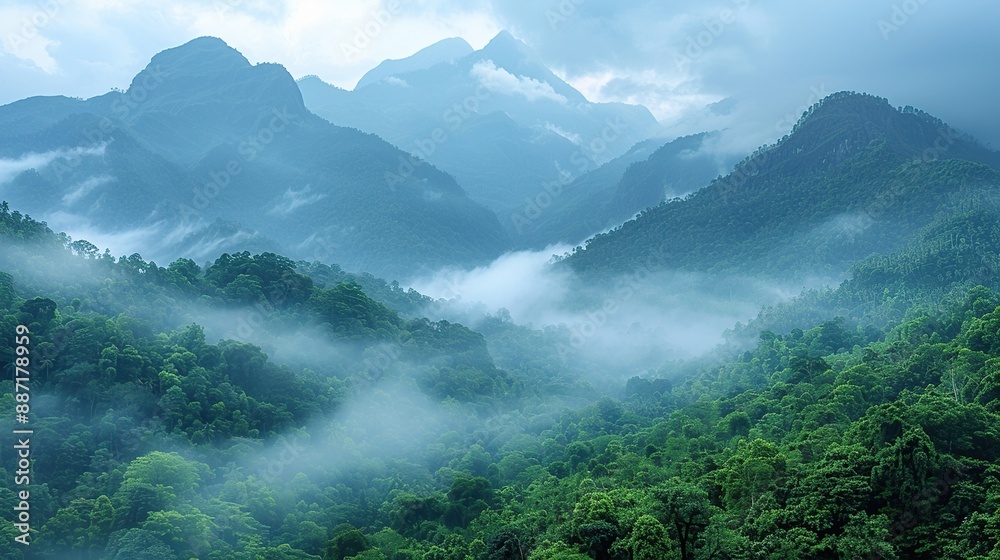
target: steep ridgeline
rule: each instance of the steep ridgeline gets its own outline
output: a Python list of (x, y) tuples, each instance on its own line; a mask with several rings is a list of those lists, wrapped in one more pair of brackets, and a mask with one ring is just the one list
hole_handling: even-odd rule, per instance
[(209, 259), (226, 250), (279, 249), (295, 258), (338, 262), (351, 270), (365, 270), (392, 277), (407, 277), (423, 269), (484, 263), (499, 255), (509, 244), (494, 214), (470, 200), (452, 177), (427, 164), (398, 172), (407, 155), (373, 135), (332, 125), (306, 110), (295, 82), (283, 67), (275, 64), (252, 64), (219, 39), (201, 38), (156, 55), (125, 92), (115, 91), (93, 99), (33, 98), (0, 107), (0, 126), (10, 132), (0, 139), (0, 157), (15, 161), (22, 171), (2, 191), (11, 204), (72, 232), (80, 222), (100, 236), (126, 233), (143, 241), (146, 255), (168, 260), (180, 256)]
[(1000, 156), (915, 108), (894, 109), (886, 100), (865, 94), (839, 93), (826, 98), (808, 111), (787, 137), (738, 164), (733, 172), (683, 200), (663, 203), (608, 234), (598, 235), (564, 262), (578, 271), (596, 274), (634, 269), (643, 266), (709, 271), (737, 270), (770, 274), (806, 274), (843, 275), (853, 264), (872, 254), (888, 254), (912, 239), (916, 232), (942, 213), (959, 213), (984, 196), (992, 196), (1000, 184)]
[(684, 196), (705, 186), (738, 162), (703, 149), (705, 142), (717, 137), (716, 133), (703, 133), (679, 138), (664, 144), (663, 140), (652, 139), (639, 143), (625, 154), (574, 180), (568, 179), (556, 189), (551, 189), (556, 195), (541, 194), (523, 202), (523, 208), (509, 217), (515, 228), (514, 245), (540, 249), (555, 242), (575, 244), (591, 236), (619, 225), (632, 218), (639, 212), (672, 198)]
[(428, 69), (439, 64), (453, 62), (472, 53), (474, 49), (462, 38), (449, 38), (438, 42), (426, 48), (407, 58), (396, 60), (385, 60), (375, 68), (365, 74), (357, 83), (356, 88), (360, 88), (389, 78), (396, 75)]
[[(525, 198), (537, 196), (548, 183), (560, 181), (567, 174), (576, 177), (627, 152), (631, 147), (655, 133), (659, 124), (645, 107), (611, 103), (593, 103), (545, 67), (525, 44), (503, 31), (482, 49), (455, 59), (459, 46), (454, 40), (433, 46), (408, 59), (387, 62), (368, 74), (353, 91), (339, 89), (311, 76), (298, 81), (307, 107), (332, 123), (374, 133), (414, 155), (453, 174), (474, 199), (505, 217), (522, 208)], [(515, 231), (513, 222), (501, 220), (510, 233)]]

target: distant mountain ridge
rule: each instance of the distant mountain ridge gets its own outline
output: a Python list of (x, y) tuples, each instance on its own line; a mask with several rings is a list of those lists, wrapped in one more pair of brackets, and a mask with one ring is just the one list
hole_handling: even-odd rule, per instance
[[(427, 164), (387, 181), (407, 155), (373, 135), (331, 125), (307, 110), (293, 78), (278, 64), (252, 64), (219, 39), (204, 37), (156, 55), (125, 92), (112, 92), (93, 99), (35, 98), (0, 107), (0, 125), (11, 132), (0, 143), (0, 157), (18, 158), (31, 153), (50, 155), (52, 159), (16, 177), (3, 191), (12, 204), (38, 217), (56, 216), (89, 223), (87, 229), (117, 235), (146, 232), (164, 257), (192, 256), (209, 258), (254, 238), (260, 242), (254, 249), (282, 250), (291, 257), (336, 262), (349, 269), (400, 278), (444, 266), (464, 266), (488, 263), (510, 245), (494, 214), (472, 202), (452, 177)], [(212, 236), (211, 223), (231, 224), (215, 231), (242, 230), (235, 239)], [(59, 151), (89, 151), (67, 163)]]
[(808, 110), (790, 134), (774, 145), (759, 150), (737, 166), (732, 173), (680, 201), (663, 203), (611, 232), (595, 237), (563, 263), (589, 275), (634, 269), (656, 253), (657, 268), (715, 271), (738, 270), (771, 274), (814, 274), (842, 276), (853, 264), (872, 254), (886, 254), (905, 245), (915, 234), (942, 213), (955, 212), (980, 196), (994, 196), (1000, 183), (1000, 154), (986, 149), (935, 118), (911, 108), (895, 109), (884, 99), (865, 94), (842, 92), (828, 97)]
[(475, 50), (462, 38), (447, 38), (423, 49), (411, 56), (400, 60), (388, 60), (384, 61), (364, 75), (355, 86), (356, 90), (398, 74), (402, 74), (427, 69), (439, 64), (451, 62), (470, 54)]
[(523, 206), (526, 197), (535, 197), (549, 182), (562, 180), (567, 172), (577, 177), (619, 156), (660, 130), (657, 121), (645, 107), (611, 103), (593, 103), (545, 66), (529, 47), (506, 32), (500, 33), (482, 49), (453, 60), (410, 71), (412, 67), (425, 66), (424, 50), (409, 59), (381, 64), (377, 80), (368, 79), (352, 92), (337, 88), (310, 76), (298, 81), (306, 107), (332, 123), (374, 133), (414, 155), (451, 173), (475, 200), (498, 213), (507, 232), (516, 238), (516, 225), (506, 218)]
[[(549, 199), (533, 200), (511, 218), (520, 226), (514, 240), (534, 249), (541, 249), (555, 242), (576, 244), (595, 234), (617, 226), (634, 217), (638, 212), (657, 205), (668, 199), (687, 195), (707, 185), (720, 175), (729, 171), (736, 162), (734, 158), (716, 154), (707, 143), (718, 137), (718, 133), (703, 133), (674, 139), (668, 142), (658, 138), (639, 143), (622, 156), (559, 187), (557, 194)], [(549, 204), (542, 209), (540, 202)]]

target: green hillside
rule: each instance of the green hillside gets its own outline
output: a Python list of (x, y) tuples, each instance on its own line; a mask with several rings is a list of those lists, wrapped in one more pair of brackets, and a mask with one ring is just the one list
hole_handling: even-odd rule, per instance
[[(11, 516), (0, 517), (0, 558), (72, 560), (624, 560), (943, 559), (994, 560), (1000, 556), (1000, 225), (994, 153), (958, 136), (947, 150), (925, 158), (940, 123), (915, 110), (897, 110), (870, 96), (839, 94), (811, 110), (789, 137), (740, 164), (735, 173), (684, 199), (658, 206), (556, 265), (578, 269), (583, 282), (634, 266), (653, 247), (661, 247), (664, 267), (716, 273), (755, 272), (775, 277), (827, 270), (847, 278), (836, 287), (804, 293), (729, 331), (726, 344), (700, 357), (642, 367), (596, 365), (567, 346), (567, 325), (537, 329), (515, 324), (504, 310), (477, 319), (476, 327), (422, 317), (445, 305), (369, 274), (269, 251), (232, 251), (203, 263), (179, 258), (164, 266), (137, 254), (118, 258), (0, 203), (0, 329), (10, 341), (1, 346), (0, 430), (31, 429), (30, 546)], [(130, 133), (108, 145), (101, 157), (184, 168)], [(7, 512), (22, 511), (14, 441), (0, 448), (0, 504)], [(281, 151), (272, 164), (305, 167), (314, 152)], [(46, 171), (21, 173), (15, 185), (34, 184), (45, 197)], [(655, 179), (636, 164), (627, 175)]]
[(926, 115), (911, 109), (893, 109), (885, 100), (868, 95), (845, 93), (832, 95), (806, 113), (789, 136), (772, 146), (763, 148), (736, 167), (735, 171), (680, 201), (670, 201), (649, 210), (614, 231), (595, 237), (565, 262), (576, 271), (602, 273), (634, 269), (653, 254), (669, 269), (832, 275), (843, 275), (854, 263), (873, 254), (886, 254), (901, 246), (942, 212), (958, 212), (965, 198), (994, 192), (1000, 181), (996, 170), (1000, 157)]

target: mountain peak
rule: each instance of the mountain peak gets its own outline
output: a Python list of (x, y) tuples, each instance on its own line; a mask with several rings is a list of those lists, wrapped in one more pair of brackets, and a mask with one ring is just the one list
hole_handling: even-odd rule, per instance
[[(174, 48), (177, 49), (186, 49), (197, 48), (205, 50), (234, 50), (225, 41), (220, 38), (212, 36), (200, 36)], [(167, 49), (171, 51), (175, 49)]]
[(518, 57), (519, 58), (531, 56), (531, 50), (529, 46), (515, 37), (507, 31), (503, 30), (492, 39), (481, 51), (485, 55), (498, 58)]
[(249, 67), (250, 63), (243, 55), (219, 38), (206, 36), (194, 39), (182, 45), (162, 51), (153, 57), (148, 68), (152, 68), (162, 71), (168, 72), (179, 67), (183, 67), (189, 70), (198, 69), (209, 69), (215, 71), (223, 69), (236, 69)]
[(506, 31), (501, 31), (484, 47), (465, 58), (466, 63), (471, 67), (483, 61), (490, 61), (496, 68), (501, 69), (519, 79), (524, 78), (534, 80), (550, 86), (555, 92), (573, 103), (583, 103), (587, 101), (582, 94), (551, 71), (529, 46)]
[(978, 162), (997, 167), (1000, 162), (998, 154), (981, 146), (973, 139), (957, 131), (939, 119), (911, 107), (895, 108), (887, 99), (869, 94), (844, 91), (831, 94), (807, 110), (792, 130), (792, 134), (776, 146), (788, 158), (800, 149), (814, 154), (827, 153), (827, 161), (838, 161), (847, 155), (864, 149), (872, 142), (883, 142), (886, 149), (900, 157), (922, 160), (955, 158)]
[(508, 43), (523, 44), (520, 40), (513, 36), (508, 30), (502, 30), (489, 42), (494, 43), (494, 42), (501, 43), (506, 42)]
[(220, 75), (225, 75), (251, 67), (250, 62), (240, 53), (218, 38), (205, 36), (194, 39), (182, 45), (162, 51), (154, 56), (144, 70), (135, 77), (128, 90), (137, 96), (141, 90), (143, 97), (165, 81), (182, 81), (186, 86), (200, 81), (211, 82), (217, 80)]
[(392, 76), (427, 69), (442, 63), (448, 63), (459, 59), (473, 52), (473, 48), (464, 39), (455, 37), (445, 39), (431, 45), (406, 58), (385, 60), (375, 68), (366, 73), (354, 88), (359, 89)]
[[(133, 79), (127, 94), (146, 105), (153, 100), (163, 101), (172, 98), (176, 101), (182, 101), (181, 106), (189, 104), (197, 97), (206, 96), (216, 99), (225, 97), (230, 101), (242, 98), (256, 103), (277, 102), (290, 103), (301, 108), (301, 101), (294, 80), (282, 65), (270, 63), (252, 64), (238, 51), (219, 38), (211, 37), (199, 37), (179, 46), (165, 50), (153, 56), (148, 66)], [(275, 89), (281, 90), (279, 94), (275, 97)]]
[[(154, 138), (156, 143), (151, 145), (174, 160), (190, 163), (201, 157), (203, 146), (216, 144), (220, 138), (237, 138), (248, 130), (256, 130), (278, 110), (297, 115), (303, 120), (310, 118), (295, 81), (283, 66), (271, 63), (251, 64), (244, 56), (221, 40), (213, 37), (200, 37), (177, 47), (163, 51), (153, 56), (148, 66), (134, 78), (128, 91), (123, 96), (125, 111), (118, 111), (118, 116), (127, 119), (133, 131), (143, 137)], [(163, 127), (163, 115), (171, 115), (173, 127)], [(205, 137), (194, 138), (195, 131), (200, 131)]]
[[(799, 126), (812, 119), (819, 119), (836, 118), (865, 121), (871, 123), (881, 123), (895, 115), (897, 111), (886, 99), (874, 95), (849, 91), (843, 91), (828, 95), (822, 99), (803, 114), (799, 121)], [(872, 128), (870, 124), (868, 128)]]
[(669, 247), (660, 261), (677, 270), (688, 267), (720, 273), (729, 267), (757, 272), (778, 271), (784, 275), (828, 270), (838, 275), (868, 255), (892, 251), (931, 223), (945, 206), (961, 213), (995, 188), (997, 174), (987, 166), (1000, 170), (1000, 155), (975, 143), (938, 119), (911, 107), (895, 108), (884, 97), (840, 91), (809, 107), (790, 134), (774, 145), (762, 147), (725, 176), (681, 201), (662, 204), (609, 234), (596, 236), (568, 261), (574, 268), (606, 271), (628, 269), (653, 247)]

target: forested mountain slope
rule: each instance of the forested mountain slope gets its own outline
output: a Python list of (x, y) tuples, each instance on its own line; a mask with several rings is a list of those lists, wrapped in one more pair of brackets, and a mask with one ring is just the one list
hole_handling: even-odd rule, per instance
[[(11, 558), (171, 559), (181, 557), (260, 559), (595, 559), (962, 558), (985, 560), (998, 555), (1000, 381), (995, 370), (1000, 357), (1000, 294), (969, 283), (994, 273), (968, 258), (970, 244), (988, 260), (1000, 253), (994, 221), (974, 214), (926, 230), (926, 243), (858, 267), (855, 278), (837, 290), (846, 297), (887, 286), (869, 302), (899, 313), (880, 323), (832, 318), (781, 333), (764, 332), (749, 352), (665, 366), (629, 381), (621, 398), (604, 398), (582, 408), (546, 408), (557, 385), (541, 385), (495, 370), (480, 337), (457, 325), (402, 320), (349, 283), (319, 289), (278, 255), (226, 255), (204, 270), (185, 260), (161, 269), (134, 257), (62, 256), (63, 277), (42, 268), (68, 241), (5, 206), (0, 214), (5, 259), (0, 276), (0, 330), (23, 324), (32, 330), (32, 415), (37, 443), (31, 511), (39, 532), (30, 549), (12, 544), (16, 529), (4, 519), (3, 554)], [(171, 311), (193, 295), (209, 308), (265, 311), (265, 337), (282, 330), (309, 337), (308, 325), (317, 325), (328, 344), (352, 342), (322, 369), (279, 367), (254, 345), (231, 340), (211, 344), (197, 325), (161, 333)], [(964, 231), (977, 237), (952, 249), (932, 241)], [(4, 401), (13, 407), (13, 381), (7, 380)], [(8, 486), (0, 492), (12, 508), (14, 495)], [(544, 356), (544, 337), (530, 351)], [(0, 452), (2, 465), (13, 459), (10, 449)]]
[(874, 253), (886, 254), (901, 246), (938, 214), (959, 212), (965, 199), (994, 191), (1000, 184), (1000, 157), (930, 116), (910, 108), (896, 110), (883, 99), (864, 94), (842, 93), (828, 97), (805, 114), (791, 134), (774, 145), (760, 149), (728, 175), (680, 201), (665, 202), (608, 234), (596, 236), (565, 262), (575, 270), (594, 274), (633, 269), (655, 252), (666, 268), (721, 271), (734, 270), (771, 273), (841, 275), (856, 262)]
[[(0, 384), (0, 409), (14, 411), (16, 367), (30, 370), (32, 444), (31, 547), (13, 541), (20, 531), (7, 517), (0, 518), (0, 557), (18, 559), (163, 560), (186, 558), (253, 560), (562, 560), (997, 559), (1000, 553), (1000, 235), (993, 154), (956, 138), (953, 158), (923, 159), (920, 141), (908, 140), (935, 122), (915, 111), (897, 111), (871, 98), (845, 95), (826, 100), (777, 149), (790, 148), (745, 181), (792, 206), (768, 222), (761, 193), (734, 188), (728, 203), (747, 210), (745, 222), (714, 222), (711, 230), (739, 247), (700, 258), (669, 245), (666, 251), (694, 270), (741, 269), (740, 256), (759, 257), (746, 237), (776, 240), (774, 267), (811, 262), (814, 239), (781, 237), (798, 211), (803, 220), (858, 207), (905, 230), (874, 254), (851, 261), (861, 249), (830, 243), (820, 261), (845, 264), (847, 280), (839, 287), (805, 294), (734, 330), (729, 344), (702, 358), (637, 371), (604, 396), (586, 389), (589, 372), (565, 361), (558, 330), (515, 327), (501, 314), (483, 319), (480, 334), (456, 323), (418, 318), (426, 299), (377, 278), (270, 253), (228, 252), (203, 267), (186, 258), (161, 267), (137, 254), (117, 259), (0, 203), (0, 332), (30, 331), (28, 366), (17, 365), (12, 343), (0, 346), (6, 377)], [(0, 506), (11, 512), (19, 503), (12, 471), (16, 449), (0, 446)], [(808, 122), (839, 106), (847, 111), (834, 120), (850, 132), (827, 141)], [(871, 122), (888, 118), (873, 140), (843, 122), (862, 108)], [(805, 178), (826, 178), (830, 192), (808, 190)], [(650, 215), (700, 199), (700, 194), (651, 210)], [(0, 415), (0, 430), (15, 430), (15, 416)], [(708, 233), (684, 221), (706, 248)], [(811, 144), (794, 140), (802, 130), (813, 131)]]

